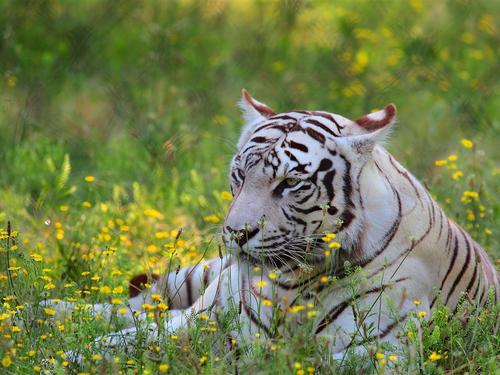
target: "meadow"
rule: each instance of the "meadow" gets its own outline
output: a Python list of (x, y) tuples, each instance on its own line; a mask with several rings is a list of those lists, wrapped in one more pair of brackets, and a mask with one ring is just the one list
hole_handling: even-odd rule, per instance
[[(401, 329), (406, 344), (402, 351), (372, 343), (369, 359), (350, 356), (341, 364), (331, 361), (328, 347), (304, 325), (272, 338), (259, 335), (235, 349), (227, 349), (226, 334), (236, 322), (237, 311), (228, 310), (220, 327), (201, 320), (186, 332), (161, 336), (157, 345), (148, 346), (140, 339), (132, 352), (116, 352), (112, 361), (104, 361), (101, 351), (88, 345), (94, 338), (117, 329), (128, 295), (128, 280), (139, 272), (161, 273), (217, 255), (217, 237), (230, 201), (228, 167), (242, 123), (237, 105), (242, 87), (276, 110), (322, 109), (354, 118), (394, 101), (398, 108), (399, 122), (387, 146), (390, 152), (427, 186), (449, 217), (465, 227), (490, 255), (498, 267), (500, 263), (500, 167), (499, 26), (500, 2), (486, 0), (437, 2), (422, 0), (250, 1), (246, 0), (92, 1), (49, 0), (37, 1), (0, 1), (0, 338), (0, 372), (6, 374), (69, 373), (154, 374), (159, 373), (240, 374), (407, 373), (438, 374), (465, 373), (499, 373), (500, 344), (492, 329), (498, 322), (499, 305), (475, 309), (464, 327), (461, 310), (455, 318), (439, 306), (434, 313), (432, 326), (415, 305), (415, 317), (422, 327), (409, 323)], [(53, 310), (38, 304), (49, 297), (78, 303), (78, 312), (62, 321), (55, 318)], [(117, 306), (111, 321), (90, 316), (87, 306), (106, 300)], [(64, 358), (67, 350), (81, 350), (87, 358), (81, 368)]]

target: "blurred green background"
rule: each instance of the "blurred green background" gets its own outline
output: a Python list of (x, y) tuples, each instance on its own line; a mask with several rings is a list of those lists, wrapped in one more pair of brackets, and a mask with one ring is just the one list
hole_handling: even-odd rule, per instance
[[(17, 227), (36, 236), (46, 219), (61, 215), (60, 206), (80, 207), (80, 201), (113, 202), (123, 209), (140, 198), (164, 213), (166, 221), (176, 215), (189, 215), (186, 220), (204, 228), (223, 219), (223, 211), (214, 192), (227, 190), (227, 168), (242, 123), (236, 105), (243, 87), (279, 112), (294, 109), (322, 109), (354, 118), (393, 101), (399, 108), (399, 123), (388, 147), (395, 157), (428, 185), (450, 215), (482, 237), (484, 227), (494, 232), (483, 242), (494, 248), (498, 221), (499, 129), (499, 1), (482, 0), (430, 1), (421, 0), (337, 1), (224, 1), (122, 1), (4, 0), (0, 4), (0, 222), (13, 221)], [(478, 190), (482, 198), (473, 212), (484, 212), (488, 223), (470, 223), (460, 198), (464, 190)], [(458, 162), (448, 162), (448, 168), (436, 167), (434, 161), (458, 153)], [(97, 177), (90, 196), (83, 179), (86, 175)], [(466, 150), (459, 144), (462, 138), (473, 140), (473, 150)], [(202, 219), (220, 208), (219, 219)], [(455, 170), (463, 170), (464, 177), (452, 179)]]

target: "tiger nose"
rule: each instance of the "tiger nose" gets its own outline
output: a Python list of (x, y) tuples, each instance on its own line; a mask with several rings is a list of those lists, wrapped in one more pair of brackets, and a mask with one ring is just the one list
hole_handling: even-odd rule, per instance
[(256, 236), (259, 231), (258, 227), (252, 230), (248, 230), (247, 228), (238, 230), (233, 228), (229, 226), (226, 226), (225, 228), (232, 236), (230, 237), (234, 237), (234, 241), (241, 247), (246, 243), (252, 238)]

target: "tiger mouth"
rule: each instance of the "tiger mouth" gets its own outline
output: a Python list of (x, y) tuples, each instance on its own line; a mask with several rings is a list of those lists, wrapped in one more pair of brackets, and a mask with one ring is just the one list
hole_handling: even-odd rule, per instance
[(282, 268), (295, 269), (298, 267), (315, 267), (321, 263), (317, 254), (309, 254), (310, 258), (299, 261), (294, 260), (293, 257), (289, 257), (281, 255), (271, 254), (267, 254), (264, 252), (259, 252), (259, 254), (255, 254), (250, 251), (253, 249), (245, 249), (238, 247), (235, 254), (239, 258), (248, 262), (253, 265), (263, 265), (271, 268), (284, 269)]

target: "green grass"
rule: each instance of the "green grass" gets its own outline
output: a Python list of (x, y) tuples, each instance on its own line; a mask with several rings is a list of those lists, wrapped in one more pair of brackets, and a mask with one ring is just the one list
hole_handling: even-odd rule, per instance
[[(235, 2), (146, 1), (140, 4), (130, 1), (66, 1), (28, 2), (6, 0), (0, 6), (0, 227), (7, 229), (8, 221), (17, 236), (1, 239), (0, 294), (4, 299), (0, 314), (0, 355), (6, 372), (26, 374), (53, 356), (57, 373), (63, 373), (63, 350), (85, 348), (92, 339), (117, 328), (119, 318), (109, 322), (92, 319), (83, 311), (63, 323), (47, 317), (37, 303), (46, 298), (74, 298), (83, 304), (115, 298), (126, 299), (127, 282), (135, 273), (194, 263), (205, 253), (216, 255), (213, 241), (228, 205), (223, 192), (228, 190), (227, 169), (242, 122), (236, 104), (243, 86), (276, 110), (323, 109), (354, 118), (393, 101), (398, 106), (399, 122), (387, 148), (426, 185), (452, 219), (464, 226), (499, 265), (499, 151), (498, 44), (498, 1), (458, 1), (436, 4), (430, 1), (331, 1)], [(339, 367), (330, 360), (328, 345), (310, 334), (306, 326), (289, 330), (272, 340), (261, 337), (242, 344), (239, 351), (226, 349), (225, 332), (238, 321), (231, 310), (216, 333), (202, 330), (204, 322), (175, 339), (164, 337), (158, 351), (138, 342), (135, 353), (120, 354), (117, 364), (90, 359), (80, 371), (99, 372), (157, 373), (160, 364), (169, 364), (171, 372), (228, 373), (237, 369), (242, 373), (296, 373), (311, 367), (319, 374)], [(380, 361), (396, 372), (445, 373), (449, 371), (497, 373), (499, 340), (491, 334), (499, 306), (476, 310), (466, 327), (439, 308), (434, 326), (402, 327), (403, 333), (412, 332), (396, 363), (387, 359), (394, 350), (373, 345), (369, 360), (350, 355), (340, 372), (358, 373), (363, 366), (368, 373), (383, 371)], [(466, 191), (478, 192), (478, 198), (462, 199)], [(473, 148), (462, 147), (461, 139), (472, 140)], [(433, 352), (444, 356), (435, 362), (428, 359)], [(446, 159), (446, 166), (436, 166), (434, 161)], [(375, 353), (385, 351), (385, 358), (378, 360)], [(84, 181), (86, 176), (96, 177), (93, 182)]]

